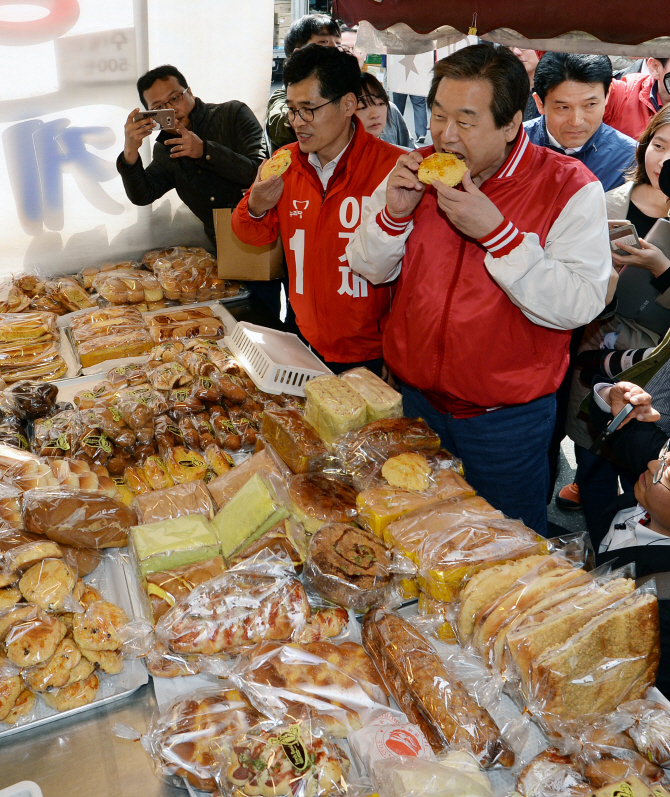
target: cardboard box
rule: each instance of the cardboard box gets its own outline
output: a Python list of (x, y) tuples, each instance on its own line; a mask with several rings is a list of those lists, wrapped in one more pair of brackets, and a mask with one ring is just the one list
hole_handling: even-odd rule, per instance
[(218, 272), (219, 278), (249, 281), (261, 281), (273, 279), (282, 276), (283, 270), (283, 249), (280, 236), (271, 244), (260, 247), (245, 244), (238, 239), (231, 227), (231, 220), (232, 210), (228, 208), (214, 209), (214, 222), (216, 235), (218, 258)]

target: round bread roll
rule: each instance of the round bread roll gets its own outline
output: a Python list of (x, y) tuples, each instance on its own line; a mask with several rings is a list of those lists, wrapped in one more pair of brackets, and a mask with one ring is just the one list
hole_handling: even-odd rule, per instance
[(358, 612), (363, 612), (372, 605), (383, 602), (392, 578), (390, 570), (391, 556), (384, 544), (373, 534), (365, 530), (338, 523), (331, 523), (322, 527), (312, 538), (304, 571), (306, 579), (325, 597), (340, 605)]
[(418, 179), (422, 182), (429, 185), (435, 180), (439, 181), (451, 187), (458, 185), (461, 181), (468, 168), (465, 162), (452, 153), (438, 153), (436, 152), (427, 157), (421, 162), (418, 172)]
[(265, 180), (274, 175), (280, 176), (287, 171), (291, 163), (291, 152), (287, 149), (280, 149), (269, 160), (264, 163), (261, 172), (261, 180)]

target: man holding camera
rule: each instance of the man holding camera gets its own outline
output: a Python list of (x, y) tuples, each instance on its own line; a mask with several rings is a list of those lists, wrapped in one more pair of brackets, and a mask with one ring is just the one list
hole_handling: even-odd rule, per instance
[(122, 178), (127, 196), (135, 205), (149, 205), (174, 187), (181, 199), (202, 222), (209, 239), (215, 243), (213, 208), (236, 207), (245, 190), (253, 183), (257, 170), (265, 155), (265, 146), (262, 128), (250, 108), (242, 102), (230, 101), (218, 104), (206, 103), (193, 95), (183, 75), (174, 66), (164, 65), (148, 72), (138, 80), (137, 87), (141, 102), (147, 110), (156, 111), (169, 109), (174, 112), (175, 128), (161, 130), (154, 145), (152, 162), (145, 168), (139, 153), (141, 143), (158, 127), (151, 118), (138, 118), (140, 108), (133, 109), (126, 120), (124, 149), (117, 159), (117, 167)]

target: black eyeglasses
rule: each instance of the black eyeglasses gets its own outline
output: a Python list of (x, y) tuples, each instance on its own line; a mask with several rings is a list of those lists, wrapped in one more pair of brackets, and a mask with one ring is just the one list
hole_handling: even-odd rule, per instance
[(670, 73), (666, 73), (663, 78), (663, 82), (666, 90), (670, 95)]
[(669, 438), (659, 453), (659, 465), (653, 477), (653, 485), (660, 483), (665, 487), (670, 490), (670, 487), (662, 483), (661, 480), (667, 466), (667, 460), (666, 458), (670, 449), (670, 440)]
[(341, 95), (321, 105), (314, 108), (309, 108), (295, 109), (285, 106), (286, 111), (289, 121), (294, 122), (296, 115), (306, 122), (311, 122), (314, 118), (314, 113), (318, 110), (339, 100), (345, 95)]

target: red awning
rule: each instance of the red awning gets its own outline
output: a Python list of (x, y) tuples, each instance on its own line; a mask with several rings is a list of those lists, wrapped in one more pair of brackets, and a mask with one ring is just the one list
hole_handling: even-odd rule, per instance
[(418, 33), (425, 34), (443, 26), (451, 26), (466, 35), (477, 13), (477, 35), (481, 36), (502, 28), (510, 29), (530, 40), (555, 38), (572, 31), (583, 31), (602, 41), (625, 45), (633, 45), (670, 35), (670, 17), (667, 0), (646, 0), (641, 6), (632, 0), (543, 0), (488, 0), (484, 2), (475, 0), (333, 0), (333, 16), (351, 25), (367, 20), (375, 29), (384, 30), (395, 24), (404, 23)]

